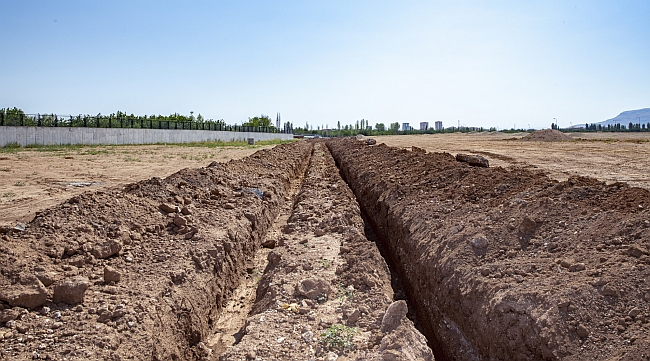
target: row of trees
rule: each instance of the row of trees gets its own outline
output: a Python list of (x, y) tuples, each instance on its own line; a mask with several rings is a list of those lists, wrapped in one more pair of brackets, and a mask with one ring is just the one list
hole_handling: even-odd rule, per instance
[[(276, 128), (272, 123), (269, 116), (263, 115), (250, 118), (240, 126), (236, 125), (227, 125), (223, 119), (206, 119), (199, 113), (196, 117), (192, 111), (189, 116), (177, 113), (171, 114), (167, 116), (154, 114), (139, 116), (120, 111), (106, 115), (101, 114), (93, 115), (73, 115), (63, 116), (55, 114), (27, 114), (22, 110), (15, 107), (0, 109), (0, 126), (32, 126), (55, 127), (90, 127), (113, 128), (139, 128), (172, 129), (215, 130), (234, 130), (278, 132)], [(291, 132), (290, 123), (285, 123), (282, 132)]]

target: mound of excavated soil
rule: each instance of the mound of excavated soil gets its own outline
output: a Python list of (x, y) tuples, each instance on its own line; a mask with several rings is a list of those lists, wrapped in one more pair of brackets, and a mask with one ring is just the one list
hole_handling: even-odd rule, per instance
[(196, 169), (185, 169), (164, 179), (157, 178), (129, 185), (122, 190), (117, 189), (79, 195), (58, 206), (39, 213), (24, 231), (13, 231), (2, 236), (0, 247), (0, 359), (24, 359), (28, 358), (82, 360), (94, 359), (111, 360), (143, 359), (162, 360), (206, 359), (210, 353), (203, 342), (212, 334), (221, 310), (245, 272), (247, 261), (259, 247), (262, 238), (277, 215), (291, 181), (302, 177), (313, 146), (303, 142), (260, 151), (245, 159)]
[(562, 141), (571, 141), (574, 139), (569, 136), (557, 130), (553, 129), (546, 129), (542, 130), (538, 130), (524, 137), (520, 138), (520, 140), (529, 141), (541, 141), (545, 142)]
[(609, 185), (593, 179), (576, 177), (563, 182), (551, 180), (543, 174), (519, 169), (481, 168), (458, 162), (449, 154), (412, 152), (383, 145), (366, 146), (355, 140), (334, 140), (328, 145), (347, 182), (351, 186), (396, 269), (437, 358), (460, 360), (488, 359), (521, 360), (641, 360), (650, 358), (650, 195), (649, 191), (619, 183)]
[(394, 302), (389, 269), (375, 244), (364, 236), (364, 225), (356, 199), (341, 177), (324, 142), (299, 142), (258, 152), (242, 160), (195, 169), (184, 169), (164, 179), (154, 178), (117, 189), (81, 194), (56, 207), (38, 213), (24, 230), (1, 228), (0, 262), (0, 359), (111, 360), (294, 360), (298, 359), (335, 360), (341, 356), (350, 360), (434, 360), (426, 339), (414, 326), (405, 300)]

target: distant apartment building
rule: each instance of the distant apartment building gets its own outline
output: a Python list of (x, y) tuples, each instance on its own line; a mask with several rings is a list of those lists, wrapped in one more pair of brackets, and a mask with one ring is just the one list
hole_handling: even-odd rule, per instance
[(413, 129), (411, 128), (409, 123), (402, 123), (402, 131), (407, 131)]
[(435, 121), (435, 122), (434, 126), (436, 131), (439, 131), (443, 129), (442, 122), (443, 121)]
[(429, 129), (429, 123), (427, 122), (420, 122), (420, 131), (425, 131)]

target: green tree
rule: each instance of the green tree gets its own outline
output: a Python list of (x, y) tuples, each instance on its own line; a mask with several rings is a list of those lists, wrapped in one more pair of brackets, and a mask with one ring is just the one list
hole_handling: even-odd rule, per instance
[(384, 123), (377, 123), (375, 126), (376, 130), (379, 132), (384, 132), (386, 130), (385, 127)]
[(395, 122), (390, 124), (390, 129), (392, 133), (397, 133), (400, 127), (399, 122)]
[(248, 118), (248, 122), (243, 123), (242, 125), (245, 126), (266, 127), (272, 127), (272, 122), (271, 118), (267, 115), (262, 114), (262, 115), (258, 117)]

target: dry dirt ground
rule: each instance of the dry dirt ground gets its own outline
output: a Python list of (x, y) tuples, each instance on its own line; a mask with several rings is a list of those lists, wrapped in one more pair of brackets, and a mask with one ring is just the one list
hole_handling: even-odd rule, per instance
[(373, 137), (379, 143), (402, 148), (416, 146), (431, 152), (448, 152), (454, 155), (458, 153), (472, 153), (481, 155), (489, 159), (491, 166), (513, 166), (535, 168), (543, 170), (556, 180), (564, 180), (573, 175), (586, 176), (609, 182), (622, 181), (638, 187), (650, 188), (650, 133), (568, 133), (575, 140), (571, 142), (531, 142), (514, 140), (524, 137), (528, 133), (508, 134), (495, 132), (493, 133), (482, 133), (426, 135), (388, 136)]
[(35, 212), (55, 205), (71, 197), (89, 190), (104, 189), (154, 177), (165, 177), (183, 168), (197, 168), (208, 164), (213, 161), (222, 162), (247, 156), (260, 149), (271, 148), (273, 145), (259, 146), (222, 146), (213, 148), (170, 145), (139, 145), (133, 146), (54, 147), (50, 148), (23, 148), (14, 150), (0, 149), (0, 224), (14, 224), (18, 222), (27, 222), (34, 217)]
[[(17, 201), (18, 194), (5, 196), (17, 206), (3, 204), (3, 210), (18, 211), (0, 225), (27, 220), (26, 228), (0, 227), (0, 359), (292, 360), (432, 360), (473, 360), (512, 359), (533, 360), (650, 359), (650, 192), (612, 180), (643, 173), (643, 163), (634, 157), (647, 157), (647, 141), (628, 134), (625, 138), (550, 142), (522, 141), (520, 135), (469, 134), (380, 138), (377, 146), (363, 139), (304, 141), (262, 150), (241, 159), (219, 163), (219, 149), (197, 148), (200, 154), (183, 154), (184, 147), (169, 150), (176, 158), (165, 158), (145, 147), (115, 147), (121, 152), (89, 154), (71, 148), (66, 155), (48, 155), (62, 162), (98, 155), (114, 184), (93, 184), (93, 178), (74, 179), (89, 171), (69, 164), (58, 193), (45, 177), (34, 181), (33, 200)], [(626, 153), (623, 165), (584, 162), (578, 173), (609, 168), (597, 180), (574, 176), (572, 155), (582, 154), (594, 148), (598, 159), (618, 159), (618, 153)], [(472, 167), (439, 150), (481, 155), (490, 159), (491, 168)], [(118, 171), (119, 163), (154, 163), (140, 179)], [(5, 180), (10, 190), (33, 185), (25, 164), (21, 178)], [(0, 167), (18, 166), (21, 152), (4, 154)], [(395, 149), (380, 142), (405, 142)], [(10, 168), (0, 170), (1, 176), (14, 174)]]

